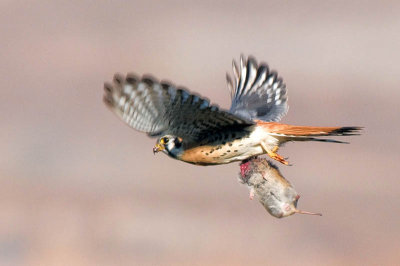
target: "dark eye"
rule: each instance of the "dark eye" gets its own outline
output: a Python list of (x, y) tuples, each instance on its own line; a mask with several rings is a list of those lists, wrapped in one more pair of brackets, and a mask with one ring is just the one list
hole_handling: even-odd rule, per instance
[(180, 138), (176, 138), (174, 141), (175, 145), (176, 148), (180, 148), (182, 144), (182, 142)]
[(169, 142), (169, 138), (168, 137), (164, 137), (163, 141), (164, 143), (168, 143)]

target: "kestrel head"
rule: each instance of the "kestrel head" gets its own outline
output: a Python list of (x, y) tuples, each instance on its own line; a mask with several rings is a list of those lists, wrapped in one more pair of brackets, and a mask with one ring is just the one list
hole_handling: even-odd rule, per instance
[(159, 138), (156, 144), (153, 149), (154, 154), (158, 152), (162, 151), (168, 155), (175, 158), (179, 156), (182, 152), (183, 151), (182, 142), (182, 138), (170, 135), (166, 135), (160, 138)]

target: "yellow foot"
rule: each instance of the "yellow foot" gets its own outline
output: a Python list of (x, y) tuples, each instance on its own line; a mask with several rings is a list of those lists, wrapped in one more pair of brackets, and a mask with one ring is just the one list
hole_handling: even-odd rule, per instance
[(263, 148), (266, 152), (272, 159), (276, 160), (281, 163), (287, 165), (289, 165), (289, 162), (285, 160), (286, 159), (276, 153), (278, 151), (279, 147), (280, 146), (276, 146), (271, 150), (269, 150), (267, 145), (263, 143), (261, 143)]
[(276, 160), (281, 163), (287, 165), (289, 165), (289, 162), (284, 159), (286, 158), (284, 158), (278, 154), (273, 152), (268, 152), (268, 154), (272, 159)]

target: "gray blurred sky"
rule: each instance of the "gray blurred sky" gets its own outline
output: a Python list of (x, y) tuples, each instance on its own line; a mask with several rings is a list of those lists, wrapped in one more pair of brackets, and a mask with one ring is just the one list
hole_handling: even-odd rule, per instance
[[(272, 264), (276, 265), (395, 264), (400, 260), (399, 153), (400, 15), (400, 3), (396, 1), (311, 1), (284, 2), (250, 1), (159, 1), (0, 1), (0, 100), (0, 265), (40, 265), (181, 264), (218, 265)], [(224, 72), (230, 71), (232, 58), (238, 59), (241, 53), (254, 55), (259, 61), (265, 61), (283, 77), (289, 90), (290, 111), (282, 122), (305, 125), (359, 125), (367, 127), (363, 135), (349, 139), (351, 145), (337, 145), (318, 143), (290, 143), (280, 152), (294, 163), (293, 167), (279, 167), (301, 195), (300, 208), (324, 213), (323, 217), (295, 216), (280, 220), (271, 217), (257, 201), (248, 201), (248, 190), (235, 179), (240, 168), (235, 164), (212, 167), (197, 167), (152, 154), (153, 140), (127, 127), (105, 108), (101, 100), (103, 82), (111, 79), (115, 72), (152, 73), (156, 78), (169, 80), (207, 97), (224, 108), (230, 107)]]

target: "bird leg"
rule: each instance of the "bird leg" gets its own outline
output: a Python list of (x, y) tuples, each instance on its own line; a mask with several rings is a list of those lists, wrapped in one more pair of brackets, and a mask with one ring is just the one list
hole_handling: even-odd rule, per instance
[(268, 155), (269, 156), (273, 159), (276, 160), (281, 163), (287, 165), (289, 165), (289, 162), (285, 160), (282, 156), (276, 153), (278, 151), (279, 147), (277, 146), (275, 146), (271, 151), (268, 147), (264, 142), (261, 142), (261, 145), (262, 147)]

